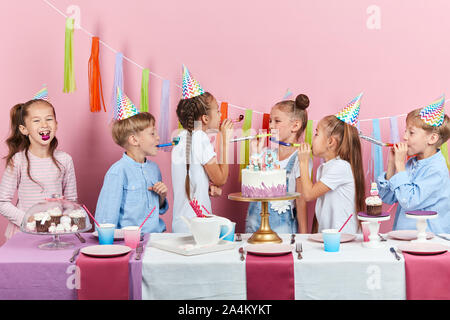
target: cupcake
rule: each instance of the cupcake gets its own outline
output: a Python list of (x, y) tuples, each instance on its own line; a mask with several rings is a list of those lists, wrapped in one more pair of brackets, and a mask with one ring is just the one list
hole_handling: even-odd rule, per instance
[(66, 224), (71, 225), (72, 219), (67, 215), (63, 215), (60, 220), (60, 223), (64, 225)]
[(85, 229), (86, 227), (86, 216), (84, 211), (80, 209), (76, 210), (73, 210), (69, 215), (70, 219), (71, 218), (73, 225), (77, 225), (78, 229), (81, 230)]
[(26, 223), (26, 228), (28, 231), (35, 232), (36, 230), (36, 222), (33, 218), (33, 220)]
[(48, 232), (51, 233), (56, 233), (56, 227), (55, 223), (51, 223), (50, 227), (48, 228)]
[(62, 216), (62, 212), (60, 208), (59, 207), (55, 207), (51, 209), (46, 210), (48, 211), (47, 212), (50, 216), (52, 218), (49, 220), (57, 225), (60, 224), (60, 220)]
[(377, 184), (372, 182), (371, 187), (370, 194), (371, 196), (366, 198), (365, 202), (366, 204), (366, 210), (368, 215), (377, 216), (381, 214), (382, 212), (382, 201), (378, 194)]
[(38, 213), (34, 214), (34, 219), (36, 223), (36, 231), (39, 232), (48, 232), (48, 230), (51, 224), (50, 219), (50, 215), (47, 213), (41, 212), (43, 213)]

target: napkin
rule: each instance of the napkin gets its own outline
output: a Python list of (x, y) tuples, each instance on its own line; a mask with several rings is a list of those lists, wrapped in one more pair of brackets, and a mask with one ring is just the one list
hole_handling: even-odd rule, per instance
[(294, 265), (292, 253), (276, 256), (259, 256), (248, 252), (246, 258), (247, 300), (294, 300), (295, 296), (294, 273)]

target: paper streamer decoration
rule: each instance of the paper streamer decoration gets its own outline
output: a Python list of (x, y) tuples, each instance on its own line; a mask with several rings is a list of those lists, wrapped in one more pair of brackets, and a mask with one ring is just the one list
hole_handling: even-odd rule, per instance
[(143, 69), (142, 73), (141, 88), (141, 94), (140, 111), (143, 112), (148, 112), (149, 110), (149, 98), (148, 94), (149, 82), (149, 69)]
[(444, 157), (445, 158), (448, 169), (450, 170), (450, 166), (448, 150), (448, 145), (446, 141), (445, 143), (441, 145), (440, 149), (442, 154)]
[[(240, 168), (242, 169), (246, 167), (248, 165), (249, 161), (249, 149), (250, 143), (249, 145), (249, 140), (245, 140), (244, 142), (241, 142), (240, 157)], [(242, 128), (242, 137), (247, 136), (249, 135), (251, 127), (252, 121), (252, 110), (250, 109), (246, 109), (245, 111), (244, 122)]]
[(226, 119), (227, 119), (228, 115), (228, 103), (226, 102), (222, 102), (221, 105), (220, 109), (221, 117), (220, 121), (222, 122), (223, 121)]
[(117, 117), (117, 110), (115, 106), (116, 105), (117, 89), (118, 88), (119, 88), (123, 91), (124, 90), (123, 83), (123, 54), (119, 52), (116, 53), (115, 66), (114, 81), (113, 86), (111, 104), (111, 108), (113, 111), (113, 118), (116, 119)]
[[(270, 114), (264, 113), (263, 116), (262, 124), (262, 128), (264, 133), (268, 133), (269, 132), (270, 120)], [(270, 137), (267, 137), (266, 140), (266, 145), (269, 145), (269, 141)]]
[[(171, 141), (169, 129), (170, 113), (169, 107), (170, 87), (170, 80), (163, 80), (162, 87), (161, 95), (160, 110), (160, 117), (158, 133), (161, 141)], [(162, 148), (164, 152), (171, 152), (170, 148)]]
[(400, 141), (399, 135), (398, 122), (397, 116), (394, 116), (390, 118), (390, 135), (391, 143), (396, 143)]
[(101, 111), (101, 106), (103, 103), (103, 108), (106, 113), (106, 109), (103, 96), (101, 79), (99, 61), (99, 37), (92, 37), (91, 55), (89, 59), (88, 66), (89, 93), (90, 108), (91, 112), (97, 112)]
[(64, 68), (64, 82), (63, 93), (69, 93), (74, 92), (76, 89), (74, 70), (73, 59), (73, 42), (74, 22), (74, 18), (66, 18), (65, 35), (65, 45)]
[[(309, 120), (308, 119), (307, 124), (305, 131), (305, 142), (309, 144), (310, 146), (312, 145), (313, 127), (313, 120)], [(311, 181), (313, 178), (313, 174), (311, 174)], [(312, 152), (311, 154), (311, 158), (313, 158)], [(313, 172), (313, 168), (311, 168), (312, 171), (310, 172)]]
[[(373, 180), (371, 181), (376, 181), (377, 177), (383, 173), (383, 160), (382, 147), (374, 144), (372, 144), (372, 152), (374, 168), (373, 173)], [(381, 138), (380, 123), (379, 119), (374, 119), (372, 120), (373, 130), (373, 135), (374, 139), (381, 141)]]

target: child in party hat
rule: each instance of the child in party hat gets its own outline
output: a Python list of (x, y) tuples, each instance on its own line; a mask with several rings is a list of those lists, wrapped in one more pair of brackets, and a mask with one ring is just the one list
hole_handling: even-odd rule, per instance
[[(57, 125), (55, 109), (49, 101), (47, 88), (44, 87), (29, 101), (15, 105), (11, 110), (11, 132), (6, 142), (10, 151), (6, 157), (6, 168), (0, 184), (0, 213), (9, 220), (5, 235), (7, 239), (11, 238), (20, 228), (25, 212), (32, 206), (39, 202), (43, 201), (47, 198), (51, 198), (53, 194), (59, 194), (72, 201), (77, 201), (77, 193), (75, 173), (72, 157), (63, 151), (57, 150), (58, 142), (56, 137)], [(16, 191), (18, 195), (17, 203), (13, 205), (13, 201)]]
[(98, 223), (112, 223), (118, 228), (129, 226), (140, 226), (155, 206), (155, 210), (142, 227), (142, 232), (147, 233), (162, 232), (166, 230), (166, 225), (159, 215), (164, 213), (168, 210), (167, 193), (167, 187), (162, 181), (161, 173), (157, 164), (147, 159), (146, 156), (156, 156), (159, 139), (156, 129), (155, 118), (148, 112), (139, 112), (129, 98), (118, 88), (115, 114), (115, 118), (112, 127), (112, 136), (114, 141), (125, 150), (122, 158), (111, 166), (105, 176), (103, 185), (98, 200), (95, 214)]
[[(407, 218), (405, 214), (409, 211), (434, 211), (439, 214), (436, 218), (427, 220), (427, 230), (436, 233), (450, 233), (450, 182), (449, 173), (445, 159), (440, 150), (440, 146), (450, 138), (450, 123), (449, 118), (444, 112), (445, 98), (443, 94), (439, 99), (422, 108), (416, 109), (407, 114), (404, 138), (405, 142), (398, 143), (391, 148), (388, 161), (387, 170), (377, 180), (380, 196), (384, 202), (389, 204), (398, 203), (393, 229), (403, 229), (416, 230), (416, 220)], [(407, 156), (412, 157), (406, 162)]]
[[(356, 126), (360, 108), (361, 93), (348, 104), (342, 111), (335, 115), (329, 115), (319, 121), (312, 142), (312, 147), (305, 143), (301, 144), (298, 153), (300, 168), (301, 192), (306, 201), (311, 201), (317, 199), (315, 209), (315, 215), (318, 225), (318, 233), (325, 229), (339, 229), (347, 220), (352, 213), (353, 215), (341, 232), (357, 233), (360, 228), (355, 214), (360, 211), (365, 211), (365, 188), (360, 139)], [(325, 162), (318, 167), (316, 177), (316, 183), (312, 182), (308, 175), (311, 150), (314, 156), (322, 158)], [(313, 233), (317, 232), (315, 223), (313, 223)]]
[[(174, 204), (172, 228), (172, 232), (189, 232), (189, 229), (181, 217), (182, 215), (188, 218), (194, 217), (195, 214), (189, 203), (194, 198), (211, 213), (210, 188), (210, 180), (215, 188), (225, 184), (228, 177), (228, 169), (227, 158), (233, 124), (231, 120), (227, 119), (220, 125), (220, 113), (218, 103), (212, 94), (205, 92), (198, 82), (191, 75), (188, 69), (183, 64), (182, 97), (178, 104), (176, 112), (183, 129), (179, 135), (180, 139), (178, 144), (172, 149), (172, 181), (174, 197)], [(215, 131), (219, 130), (222, 135), (222, 146), (221, 161), (217, 159), (216, 153), (206, 132), (211, 130)]]
[[(281, 145), (271, 144), (277, 148), (273, 151), (278, 154), (280, 168), (286, 170), (287, 192), (300, 192), (299, 188), (300, 180), (300, 170), (296, 147), (291, 145), (298, 142), (306, 128), (308, 120), (308, 115), (306, 110), (309, 105), (309, 99), (305, 94), (300, 94), (293, 100), (284, 99), (273, 106), (270, 112), (269, 127), (272, 133), (278, 133), (278, 140), (290, 145)], [(268, 206), (269, 214), (269, 223), (272, 230), (278, 233), (308, 233), (307, 212), (307, 207), (304, 198), (301, 197), (295, 200), (278, 201), (270, 202)], [(259, 229), (261, 221), (261, 202), (253, 202), (249, 204), (246, 222), (246, 233), (253, 233)], [(312, 161), (310, 157), (308, 178), (311, 176), (312, 166)], [(259, 141), (264, 142), (265, 138)]]

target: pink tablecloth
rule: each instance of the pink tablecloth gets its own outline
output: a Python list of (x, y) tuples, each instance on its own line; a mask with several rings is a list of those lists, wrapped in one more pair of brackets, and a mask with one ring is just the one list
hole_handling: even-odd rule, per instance
[(450, 252), (445, 253), (436, 255), (416, 255), (405, 253), (403, 253), (405, 261), (406, 295), (408, 300), (450, 300)]
[(246, 271), (247, 293), (247, 300), (295, 300), (294, 270), (293, 259), (292, 253), (278, 256), (259, 256), (248, 253), (246, 257)]

